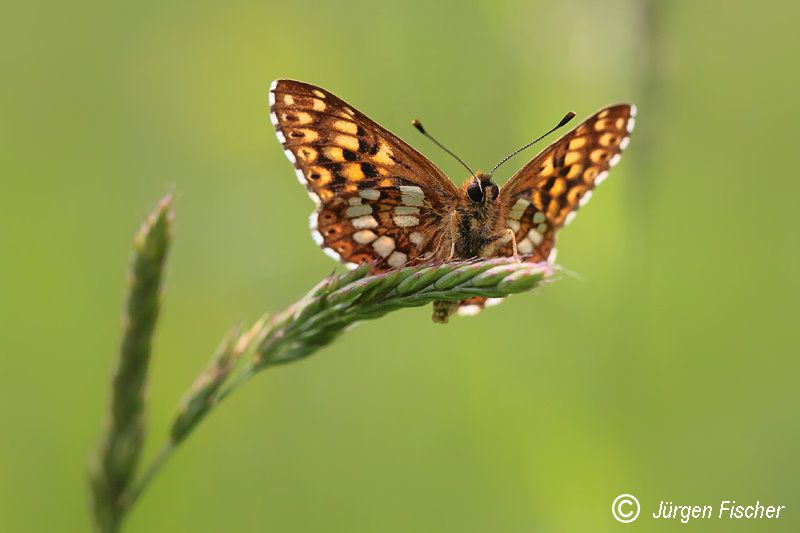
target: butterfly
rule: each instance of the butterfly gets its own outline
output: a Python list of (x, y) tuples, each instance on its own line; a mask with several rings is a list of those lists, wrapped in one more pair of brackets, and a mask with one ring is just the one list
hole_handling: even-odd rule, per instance
[[(492, 173), (475, 172), (459, 187), (422, 154), (332, 93), (314, 85), (285, 79), (272, 82), (269, 93), (269, 112), (279, 140), (300, 181), (317, 207), (308, 220), (314, 240), (328, 256), (351, 267), (371, 262), (375, 273), (426, 261), (517, 256), (526, 261), (555, 261), (555, 233), (574, 218), (578, 209), (588, 202), (595, 187), (607, 178), (609, 170), (618, 163), (635, 124), (636, 106), (622, 103), (599, 110), (542, 151), (500, 187), (492, 179)], [(472, 314), (485, 306), (485, 298), (472, 298), (459, 303), (434, 302), (433, 321), (446, 322), (453, 313)], [(427, 136), (421, 125), (414, 125)]]

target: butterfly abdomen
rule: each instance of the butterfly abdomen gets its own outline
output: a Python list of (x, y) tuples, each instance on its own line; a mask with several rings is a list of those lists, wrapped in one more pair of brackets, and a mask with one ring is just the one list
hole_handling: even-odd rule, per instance
[(433, 308), (432, 321), (436, 323), (446, 323), (449, 321), (449, 317), (456, 313), (460, 305), (460, 302), (438, 301), (433, 302)]

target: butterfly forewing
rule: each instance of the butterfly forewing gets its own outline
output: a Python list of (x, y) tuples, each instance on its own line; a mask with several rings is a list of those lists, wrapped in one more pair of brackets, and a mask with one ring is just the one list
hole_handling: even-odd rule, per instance
[[(627, 146), (635, 121), (636, 108), (626, 103), (605, 108), (594, 114), (574, 129), (550, 145), (519, 171), (501, 188), (499, 198), (508, 227), (514, 230), (518, 251), (522, 255), (532, 255), (532, 260), (539, 261), (547, 259), (554, 247), (556, 231), (574, 218), (578, 209), (588, 202), (594, 188), (605, 180), (611, 167), (618, 163), (622, 152)], [(499, 255), (512, 255), (512, 249), (510, 243), (499, 250)]]
[(378, 270), (401, 266), (422, 256), (435, 241), (436, 229), (443, 215), (457, 200), (458, 191), (446, 176), (420, 153), (333, 94), (313, 85), (290, 80), (274, 81), (270, 92), (270, 116), (286, 154), (295, 167), (298, 176), (319, 208), (309, 217), (313, 238), (332, 257), (349, 264), (376, 261)]

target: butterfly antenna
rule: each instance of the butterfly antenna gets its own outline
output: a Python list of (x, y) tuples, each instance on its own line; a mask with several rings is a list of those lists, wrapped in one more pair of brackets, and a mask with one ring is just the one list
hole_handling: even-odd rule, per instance
[(439, 142), (435, 138), (428, 134), (420, 122), (416, 119), (412, 120), (412, 125), (422, 134), (429, 139), (444, 151), (450, 155), (455, 159), (466, 169), (467, 169), (471, 176), (475, 178), (482, 190), (482, 187), (479, 180), (477, 180), (475, 174), (465, 162), (458, 156)]
[(490, 178), (493, 174), (493, 172), (503, 164), (519, 153), (523, 151), (544, 138), (565, 125), (575, 117), (575, 113), (571, 111), (565, 115), (557, 125), (536, 139), (516, 150), (507, 156), (492, 168), (488, 175)]

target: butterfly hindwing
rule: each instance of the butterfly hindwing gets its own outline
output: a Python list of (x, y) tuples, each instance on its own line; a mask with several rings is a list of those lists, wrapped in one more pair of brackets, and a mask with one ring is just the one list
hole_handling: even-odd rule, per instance
[(441, 219), (439, 212), (425, 205), (422, 188), (411, 185), (392, 185), (384, 188), (377, 185), (375, 188), (359, 190), (357, 194), (342, 193), (319, 207), (310, 217), (310, 225), (315, 242), (330, 256), (351, 266), (367, 262), (376, 262), (376, 271), (403, 266), (422, 257), (430, 247)]
[(274, 81), (270, 93), (270, 116), (286, 154), (295, 167), (298, 178), (306, 187), (318, 207), (310, 219), (314, 239), (330, 256), (349, 264), (376, 261), (379, 269), (401, 266), (425, 253), (432, 243), (443, 212), (456, 201), (458, 192), (450, 180), (432, 163), (410, 146), (331, 93), (313, 85), (290, 80)]
[[(635, 121), (636, 107), (628, 104), (619, 104), (602, 109), (546, 148), (512, 177), (501, 189), (498, 200), (501, 204), (507, 225), (515, 233), (518, 251), (522, 255), (531, 255), (534, 261), (546, 261), (554, 248), (556, 231), (568, 223), (575, 217), (577, 210), (588, 202), (595, 187), (607, 178), (609, 170), (618, 163), (622, 152), (627, 146)], [(512, 250), (509, 244), (499, 250), (499, 255), (511, 255)]]

